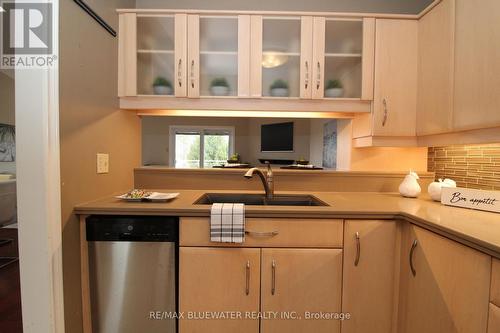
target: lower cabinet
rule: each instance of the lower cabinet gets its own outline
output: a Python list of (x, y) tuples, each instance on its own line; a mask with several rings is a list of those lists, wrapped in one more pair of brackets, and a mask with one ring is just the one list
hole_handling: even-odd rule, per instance
[(342, 313), (350, 313), (350, 319), (342, 322), (342, 333), (362, 333), (366, 332), (379, 333), (390, 333), (395, 325), (397, 304), (395, 300), (398, 288), (399, 265), (397, 265), (400, 251), (400, 240), (397, 221), (365, 221), (354, 220), (345, 222), (344, 237), (343, 306)]
[(407, 301), (400, 313), (402, 326), (401, 332), (410, 333), (453, 333), (457, 332), (470, 333), (481, 333), (487, 331), (490, 277), (491, 271), (491, 257), (487, 255), (418, 227), (412, 225), (408, 231), (407, 247), (409, 259), (402, 267), (405, 277), (402, 299)]
[[(271, 320), (261, 320), (261, 333), (267, 333), (284, 332), (291, 333), (295, 332), (300, 333), (304, 332), (331, 333), (340, 332), (340, 321), (332, 317), (340, 312), (341, 308), (342, 268), (342, 250), (336, 249), (262, 249), (261, 284), (261, 301), (262, 307), (261, 311), (277, 313), (279, 318)], [(330, 316), (330, 318), (324, 317), (322, 319), (318, 316)], [(294, 318), (286, 318), (289, 316), (298, 316)]]
[[(340, 321), (332, 318), (341, 311), (342, 265), (342, 249), (266, 249), (244, 248), (213, 248), (181, 247), (179, 273), (179, 310), (185, 317), (179, 320), (179, 333), (192, 333), (197, 332), (212, 333), (252, 332), (257, 333), (302, 332), (333, 333), (340, 332)], [(199, 317), (210, 312), (227, 312), (227, 317), (220, 319), (204, 319)], [(322, 315), (330, 318), (328, 319), (317, 319)], [(258, 318), (259, 311), (265, 318)], [(231, 313), (238, 317), (231, 318)]]
[(490, 304), (488, 329), (488, 333), (496, 333), (500, 332), (500, 308), (495, 305), (491, 303)]
[[(203, 314), (213, 312), (236, 312), (244, 314), (248, 312), (258, 312), (260, 299), (260, 249), (244, 248), (195, 248), (181, 247), (179, 253), (179, 311), (186, 317), (179, 320), (179, 332), (184, 333), (202, 332), (207, 333), (221, 333), (228, 332), (259, 333), (259, 319), (244, 318), (202, 319)], [(189, 319), (188, 315), (197, 315)]]

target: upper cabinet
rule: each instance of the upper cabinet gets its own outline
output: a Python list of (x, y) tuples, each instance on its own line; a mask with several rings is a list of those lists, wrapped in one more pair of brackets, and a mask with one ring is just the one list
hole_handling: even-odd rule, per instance
[[(155, 12), (127, 11), (120, 14), (119, 49), (119, 97), (124, 101), (134, 104), (135, 108), (183, 108), (179, 103), (191, 103), (190, 108), (274, 110), (290, 110), (298, 107), (288, 103), (275, 106), (293, 100), (302, 110), (336, 112), (369, 112), (373, 93), (375, 36), (375, 20), (371, 18), (341, 18), (285, 15), (281, 16), (266, 15), (210, 14)], [(198, 100), (193, 104), (185, 98)], [(133, 109), (132, 104), (122, 103), (122, 107), (127, 105)]]
[(354, 146), (410, 146), (416, 144), (416, 114), (417, 92), (417, 67), (418, 27), (417, 22), (413, 20), (387, 19), (376, 19), (375, 54), (374, 95), (371, 114), (357, 116), (353, 123)]
[(455, 55), (455, 80), (453, 126), (454, 130), (466, 130), (500, 126), (500, 114), (499, 110), (500, 98), (500, 0), (456, 0)]
[(496, 0), (443, 0), (419, 20), (419, 49), (417, 121), (417, 134), (424, 137), (418, 139), (422, 145), (443, 145), (461, 143), (471, 143), (494, 142), (500, 140), (500, 113), (498, 107), (500, 100), (500, 43), (496, 42), (500, 39), (500, 2)]
[(452, 131), (453, 93), (453, 79), (454, 73), (453, 62), (454, 26), (454, 0), (444, 0), (418, 22), (419, 41), (418, 46), (418, 93), (417, 108), (418, 112), (417, 123), (417, 135), (428, 135)]

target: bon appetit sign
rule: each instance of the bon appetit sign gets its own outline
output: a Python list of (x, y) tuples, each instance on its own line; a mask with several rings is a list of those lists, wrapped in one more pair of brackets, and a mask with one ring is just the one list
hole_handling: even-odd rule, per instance
[(495, 191), (477, 190), (475, 189), (443, 187), (442, 190), (441, 203), (446, 205), (473, 209), (493, 212), (500, 213), (500, 191)]

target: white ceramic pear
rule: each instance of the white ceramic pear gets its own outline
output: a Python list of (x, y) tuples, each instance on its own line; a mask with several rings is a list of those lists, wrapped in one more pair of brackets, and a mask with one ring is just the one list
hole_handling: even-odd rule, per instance
[(443, 186), (444, 187), (456, 187), (456, 182), (450, 179), (446, 179), (444, 180), (440, 179), (436, 182), (432, 182), (428, 187), (428, 192), (431, 197), (434, 201), (441, 201), (441, 196)]
[(400, 184), (399, 189), (400, 194), (404, 197), (412, 198), (416, 198), (421, 192), (421, 188), (418, 182), (419, 177), (415, 172), (411, 171), (410, 172), (407, 176), (406, 175), (402, 183)]

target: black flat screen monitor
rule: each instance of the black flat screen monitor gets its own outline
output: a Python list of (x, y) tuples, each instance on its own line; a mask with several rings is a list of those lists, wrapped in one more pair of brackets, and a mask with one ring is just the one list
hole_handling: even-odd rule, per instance
[(294, 122), (287, 122), (285, 123), (265, 124), (261, 126), (261, 152), (293, 152), (293, 132)]

